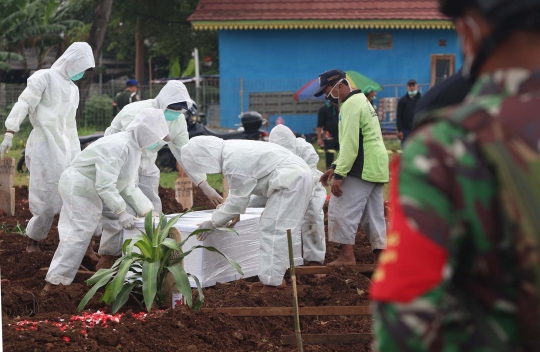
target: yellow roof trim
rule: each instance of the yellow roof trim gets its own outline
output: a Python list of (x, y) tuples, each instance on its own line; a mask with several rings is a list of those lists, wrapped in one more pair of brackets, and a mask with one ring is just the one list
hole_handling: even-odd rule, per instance
[(279, 21), (193, 21), (192, 25), (195, 30), (237, 30), (248, 29), (252, 30), (271, 29), (329, 29), (327, 28), (336, 29), (399, 29), (454, 29), (453, 22), (445, 20), (339, 20), (325, 20)]

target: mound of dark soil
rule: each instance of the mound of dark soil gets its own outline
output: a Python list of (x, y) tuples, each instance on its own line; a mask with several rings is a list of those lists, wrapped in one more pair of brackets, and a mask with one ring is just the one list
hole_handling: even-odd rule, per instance
[[(213, 312), (195, 312), (184, 306), (157, 312), (141, 320), (131, 315), (144, 310), (134, 298), (130, 298), (121, 312), (125, 314), (119, 322), (91, 328), (85, 327), (82, 322), (67, 324), (75, 313), (77, 305), (89, 289), (84, 282), (88, 276), (78, 274), (72, 285), (55, 287), (45, 296), (41, 295), (46, 272), (38, 269), (49, 266), (58, 242), (57, 218), (46, 241), (41, 244), (42, 253), (25, 253), (27, 237), (12, 231), (18, 222), (25, 227), (32, 214), (28, 211), (27, 188), (17, 188), (17, 217), (0, 216), (0, 224), (4, 224), (0, 233), (0, 262), (2, 278), (2, 306), (4, 347), (6, 351), (252, 351), (296, 351), (296, 347), (281, 345), (281, 335), (294, 335), (293, 317), (233, 317)], [(369, 278), (343, 267), (320, 279), (310, 276), (298, 276), (298, 300), (300, 306), (336, 306), (368, 305)], [(290, 278), (286, 278), (288, 287), (268, 295), (261, 295), (254, 292), (253, 279), (239, 280), (204, 289), (205, 299), (204, 307), (267, 307), (292, 306), (292, 294)], [(303, 334), (355, 333), (371, 332), (372, 317), (360, 316), (304, 316), (300, 318)], [(371, 351), (371, 345), (362, 343), (351, 345), (304, 345), (304, 351)], [(357, 238), (355, 253), (358, 263), (372, 263), (373, 259), (368, 241), (360, 229)], [(182, 211), (181, 205), (174, 201), (174, 190), (160, 189), (165, 213), (172, 213)], [(87, 311), (95, 312), (99, 309), (110, 313), (110, 309), (99, 302), (99, 294), (87, 304)], [(331, 261), (337, 256), (339, 249), (335, 244), (328, 243), (326, 261)], [(195, 188), (195, 206), (209, 206), (205, 196)], [(90, 270), (94, 269), (93, 264), (86, 259), (82, 264)], [(28, 319), (36, 325), (16, 326)]]

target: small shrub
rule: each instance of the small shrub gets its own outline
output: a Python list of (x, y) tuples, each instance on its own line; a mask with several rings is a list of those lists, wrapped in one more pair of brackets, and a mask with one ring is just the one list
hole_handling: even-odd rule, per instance
[(78, 127), (88, 130), (103, 131), (109, 126), (113, 118), (112, 101), (113, 101), (108, 95), (104, 95), (100, 96), (91, 96), (87, 99), (83, 109), (82, 115), (78, 123)]
[[(151, 212), (145, 218), (145, 231), (131, 239), (125, 241), (122, 248), (123, 256), (116, 261), (111, 269), (101, 269), (92, 276), (86, 283), (92, 287), (79, 304), (77, 311), (82, 310), (94, 295), (98, 289), (106, 285), (104, 293), (100, 299), (107, 304), (112, 304), (112, 309), (115, 313), (126, 303), (131, 292), (142, 294), (144, 304), (149, 312), (154, 302), (160, 308), (164, 306), (167, 297), (173, 287), (163, 287), (169, 272), (173, 274), (176, 288), (181, 292), (187, 303), (193, 310), (198, 310), (202, 304), (204, 297), (200, 283), (197, 277), (186, 272), (181, 264), (182, 260), (195, 249), (201, 248), (218, 253), (225, 257), (234, 268), (243, 276), (243, 273), (239, 265), (233, 260), (212, 246), (195, 246), (185, 252), (181, 249), (189, 238), (199, 233), (214, 230), (212, 229), (201, 229), (193, 232), (179, 244), (169, 237), (169, 231), (172, 227), (185, 212), (167, 221), (165, 215), (161, 216), (158, 226), (155, 228)], [(198, 291), (197, 301), (193, 303), (192, 294), (189, 277), (193, 278), (196, 283)], [(223, 228), (218, 230), (236, 232), (231, 229)], [(133, 247), (137, 247), (141, 253), (134, 252)]]

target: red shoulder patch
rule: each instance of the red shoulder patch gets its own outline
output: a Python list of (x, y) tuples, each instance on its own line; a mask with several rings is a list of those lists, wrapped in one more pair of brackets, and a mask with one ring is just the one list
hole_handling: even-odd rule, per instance
[(424, 235), (411, 227), (399, 201), (399, 167), (400, 159), (396, 158), (392, 163), (391, 168), (392, 180), (390, 186), (390, 204), (391, 208), (390, 221), (391, 225), (387, 237), (387, 249), (381, 254), (378, 266), (372, 278), (373, 284), (370, 291), (371, 299), (377, 301), (385, 301), (407, 303), (438, 285), (442, 280), (442, 271), (448, 258), (447, 251)]

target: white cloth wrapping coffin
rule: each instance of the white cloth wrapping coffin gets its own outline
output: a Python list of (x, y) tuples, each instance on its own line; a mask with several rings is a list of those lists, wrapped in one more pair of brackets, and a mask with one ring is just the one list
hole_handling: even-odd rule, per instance
[[(259, 264), (259, 249), (260, 243), (259, 220), (261, 214), (264, 209), (260, 208), (248, 208), (234, 228), (238, 234), (231, 232), (216, 232), (207, 237), (204, 242), (198, 241), (194, 235), (184, 245), (183, 250), (187, 251), (194, 246), (201, 245), (212, 246), (236, 261), (241, 267), (245, 278), (257, 276)], [(187, 272), (198, 277), (202, 287), (212, 286), (219, 282), (228, 282), (236, 280), (242, 277), (229, 263), (224, 257), (217, 253), (198, 248), (194, 250), (184, 260), (184, 267)], [(183, 239), (198, 228), (198, 224), (210, 219), (214, 210), (206, 210), (188, 213), (180, 218), (174, 227), (180, 231)], [(295, 265), (303, 265), (300, 234), (297, 230), (293, 235), (293, 249)], [(144, 219), (135, 222), (136, 229), (130, 230), (125, 230), (123, 235), (124, 241), (140, 233), (139, 229), (144, 231)], [(194, 280), (190, 279), (191, 286), (196, 287)], [(168, 218), (175, 215), (167, 215)]]

